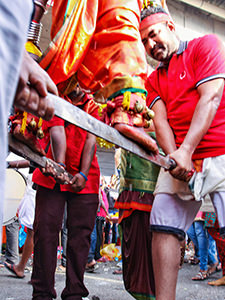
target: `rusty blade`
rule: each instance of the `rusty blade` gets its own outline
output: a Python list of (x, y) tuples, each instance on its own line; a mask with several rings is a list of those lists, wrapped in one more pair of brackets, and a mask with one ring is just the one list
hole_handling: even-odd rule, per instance
[(131, 140), (127, 138), (121, 134), (115, 129), (111, 127), (96, 119), (82, 110), (61, 98), (57, 96), (53, 95), (49, 93), (48, 96), (54, 103), (55, 110), (55, 114), (61, 118), (103, 139), (137, 155), (158, 165), (168, 170), (170, 170), (176, 166), (175, 162), (167, 156), (166, 157), (159, 154), (155, 155), (147, 152), (137, 144)]
[[(15, 138), (14, 138), (9, 132), (8, 137), (9, 150), (20, 156), (29, 161), (35, 164), (36, 166), (44, 168), (46, 166), (46, 162), (48, 161), (52, 163), (58, 174), (64, 173), (65, 171), (60, 166), (50, 159), (40, 155), (41, 154), (36, 153), (32, 150), (26, 145), (21, 142)], [(70, 179), (74, 178), (73, 177), (72, 175), (67, 172), (66, 172)]]

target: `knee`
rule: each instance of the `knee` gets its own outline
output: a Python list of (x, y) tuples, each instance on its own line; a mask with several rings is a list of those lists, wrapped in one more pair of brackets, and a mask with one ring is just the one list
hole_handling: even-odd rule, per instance
[(164, 236), (164, 237), (168, 236), (172, 236), (176, 237), (179, 241), (183, 241), (185, 238), (185, 232), (182, 230), (174, 227), (162, 225), (150, 225), (150, 230), (153, 234), (153, 237), (158, 235), (159, 236), (160, 234)]

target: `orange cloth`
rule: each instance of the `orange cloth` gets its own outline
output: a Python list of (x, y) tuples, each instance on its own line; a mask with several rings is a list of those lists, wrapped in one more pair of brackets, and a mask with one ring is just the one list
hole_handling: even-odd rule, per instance
[[(129, 98), (129, 103), (124, 103), (124, 96), (122, 95), (119, 96), (110, 101), (107, 102), (107, 106), (103, 109), (102, 114), (101, 120), (105, 122), (107, 124), (112, 126), (117, 123), (121, 123), (126, 124), (133, 126), (143, 127), (147, 127), (147, 122), (148, 120), (145, 115), (146, 114), (146, 110), (145, 99), (142, 98), (134, 93), (132, 93)], [(141, 105), (142, 109), (142, 112), (138, 113), (136, 113), (135, 109), (135, 105), (137, 101)]]
[(4, 225), (2, 228), (2, 244), (6, 244), (6, 228)]
[[(125, 1), (115, 0), (92, 0), (91, 5), (89, 0), (70, 0), (66, 1), (54, 0), (53, 15), (51, 34), (55, 39), (46, 55), (45, 53), (40, 65), (45, 68), (54, 81), (58, 86), (61, 93), (68, 94), (72, 89), (76, 80), (73, 76), (71, 85), (71, 78), (75, 73), (81, 87), (92, 92), (99, 91), (97, 96), (107, 98), (112, 94), (123, 88), (127, 88), (131, 87), (144, 89), (144, 84), (146, 77), (147, 69), (147, 65), (145, 57), (145, 51), (140, 38), (139, 30), (140, 12), (143, 2), (140, 0), (129, 0)], [(64, 23), (64, 16), (71, 2), (74, 9)]]

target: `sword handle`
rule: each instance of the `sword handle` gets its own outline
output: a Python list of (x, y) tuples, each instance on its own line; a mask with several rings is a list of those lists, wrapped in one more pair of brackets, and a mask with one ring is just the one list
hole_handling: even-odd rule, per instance
[(170, 158), (169, 159), (169, 169), (168, 170), (170, 171), (174, 169), (177, 165), (174, 159)]

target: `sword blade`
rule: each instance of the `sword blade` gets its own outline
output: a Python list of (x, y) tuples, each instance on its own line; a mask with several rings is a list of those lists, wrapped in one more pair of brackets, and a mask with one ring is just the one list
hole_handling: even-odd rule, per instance
[(58, 173), (59, 174), (66, 172), (66, 173), (71, 180), (73, 177), (71, 174), (64, 170), (53, 161), (48, 158), (37, 153), (36, 153), (32, 150), (26, 145), (15, 138), (13, 137), (11, 133), (10, 134), (9, 132), (8, 137), (9, 150), (20, 156), (34, 164), (35, 167), (40, 167), (44, 168), (46, 166), (46, 162), (48, 161), (52, 162), (51, 163)]
[(29, 161), (34, 163), (39, 167), (45, 167), (47, 159), (45, 156), (41, 156), (41, 155), (34, 152), (26, 145), (15, 138), (13, 136), (11, 133), (8, 133), (8, 140), (9, 150), (18, 155)]
[(136, 143), (122, 135), (115, 129), (111, 127), (96, 119), (79, 108), (59, 97), (49, 93), (47, 97), (51, 98), (54, 103), (55, 110), (55, 114), (61, 118), (99, 137), (124, 149), (156, 164), (168, 170), (172, 169), (174, 166), (174, 161), (167, 156), (157, 155), (148, 153)]

